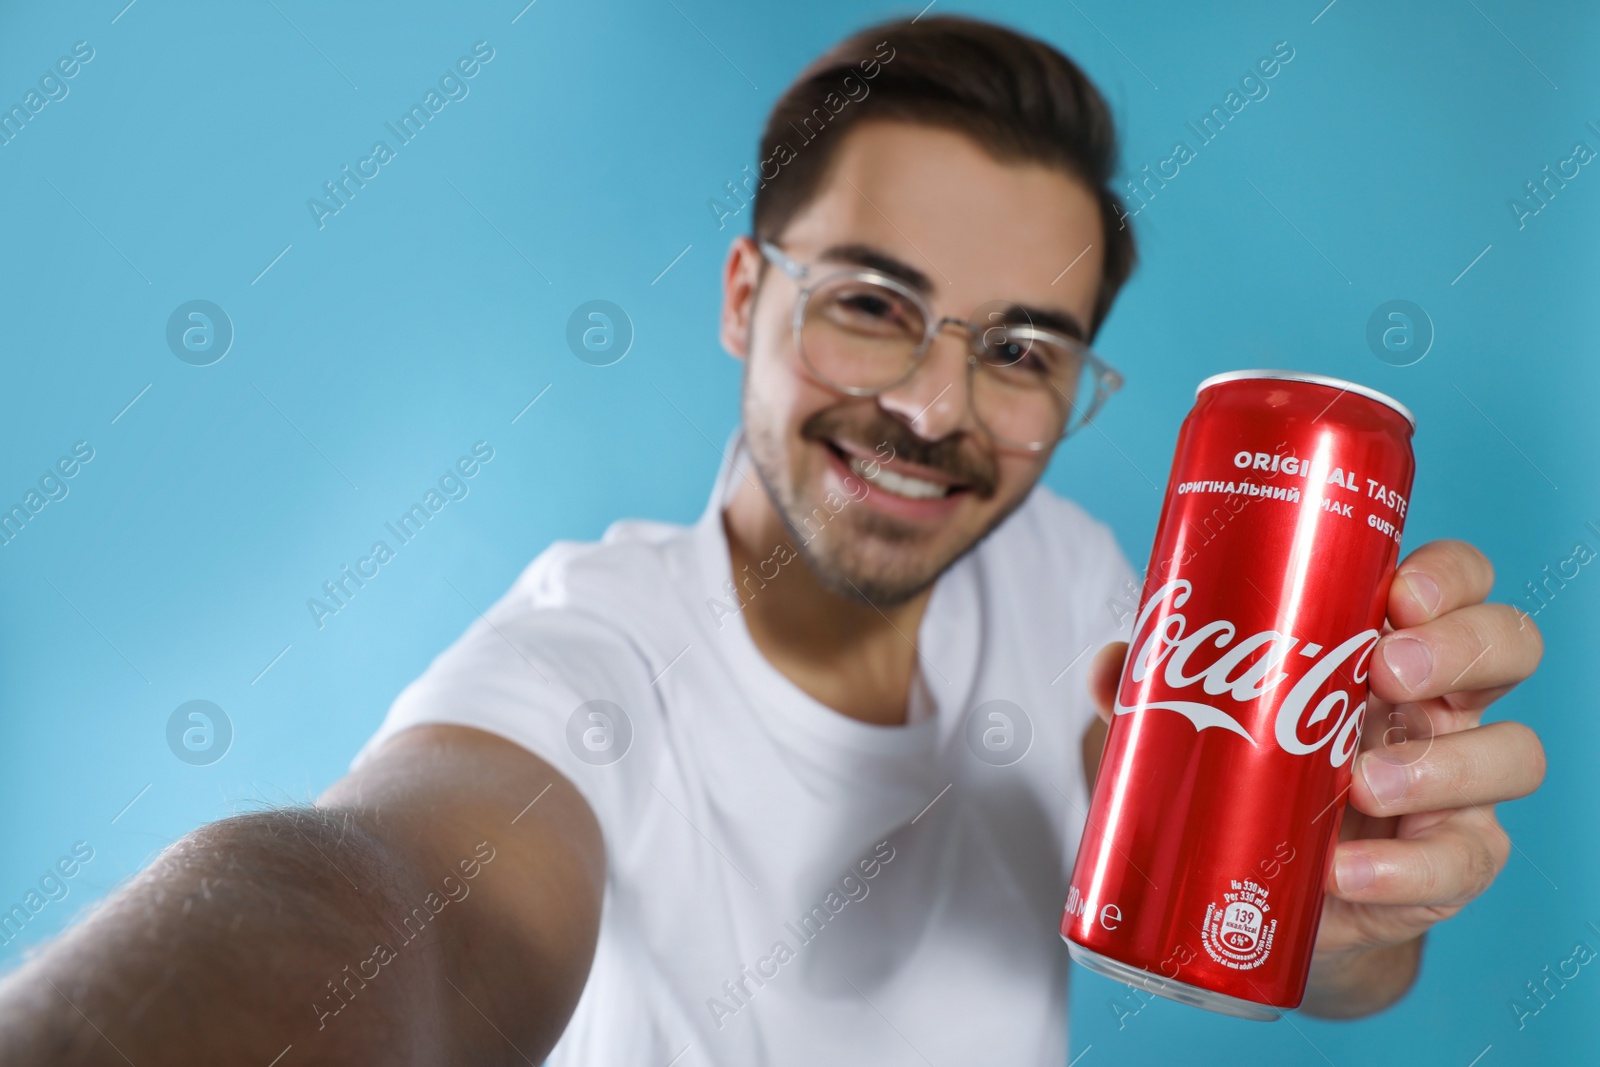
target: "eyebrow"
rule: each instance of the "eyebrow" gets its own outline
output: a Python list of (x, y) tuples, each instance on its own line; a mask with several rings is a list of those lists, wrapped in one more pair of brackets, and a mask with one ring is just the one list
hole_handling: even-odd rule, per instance
[(1077, 317), (1066, 312), (1057, 310), (1030, 307), (1014, 303), (1006, 312), (1008, 321), (1015, 322), (1019, 321), (1064, 335), (1079, 342), (1086, 342), (1087, 336)]
[[(923, 272), (892, 255), (863, 243), (847, 243), (831, 246), (820, 254), (819, 260), (853, 265), (874, 271), (898, 280), (924, 297), (930, 296), (935, 288), (932, 280)], [(1081, 342), (1087, 340), (1087, 332), (1078, 318), (1066, 310), (1032, 307), (1018, 302), (1007, 306), (1005, 316), (1009, 322), (1023, 322), (1062, 334)]]
[(927, 275), (896, 257), (859, 242), (831, 246), (820, 255), (819, 259), (849, 264), (869, 269), (897, 279), (923, 296), (929, 296), (935, 287)]

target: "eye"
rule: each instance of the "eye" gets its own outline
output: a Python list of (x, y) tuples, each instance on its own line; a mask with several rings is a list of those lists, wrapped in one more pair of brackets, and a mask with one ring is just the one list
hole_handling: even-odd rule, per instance
[(1043, 372), (1048, 369), (1047, 355), (1043, 350), (1045, 346), (1033, 338), (1020, 335), (1005, 327), (991, 327), (982, 333), (983, 359), (998, 369)]
[(868, 283), (848, 281), (823, 291), (813, 302), (813, 309), (831, 326), (865, 337), (871, 337), (920, 340), (924, 320), (916, 309), (898, 294), (886, 288)]
[(1007, 377), (1041, 380), (1056, 379), (1076, 373), (1078, 357), (1066, 344), (1037, 334), (1032, 330), (1007, 327), (993, 327), (984, 331), (980, 339), (980, 357), (984, 364)]
[(1001, 366), (1034, 365), (1039, 362), (1028, 344), (1013, 338), (1005, 338), (993, 349), (992, 358)]
[(895, 309), (889, 300), (880, 295), (869, 293), (860, 293), (844, 297), (840, 302), (855, 313), (874, 318), (886, 318), (894, 315)]

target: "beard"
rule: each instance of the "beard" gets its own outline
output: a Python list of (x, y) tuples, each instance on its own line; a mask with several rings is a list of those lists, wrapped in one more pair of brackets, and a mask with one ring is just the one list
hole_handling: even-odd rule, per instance
[[(763, 488), (801, 558), (820, 583), (833, 594), (880, 608), (899, 606), (924, 592), (948, 569), (986, 537), (1027, 498), (1031, 484), (1000, 508), (981, 530), (952, 544), (927, 530), (871, 509), (851, 507), (860, 498), (852, 496), (836, 512), (819, 500), (806, 500), (793, 480), (782, 419), (768, 417), (754, 407), (747, 389), (742, 411), (753, 464)], [(903, 422), (884, 413), (873, 401), (835, 405), (812, 414), (799, 429), (800, 440), (830, 448), (833, 440), (849, 441), (881, 456), (905, 460), (949, 475), (978, 499), (987, 501), (995, 498), (1000, 476), (995, 458), (963, 431), (932, 442), (922, 438)]]

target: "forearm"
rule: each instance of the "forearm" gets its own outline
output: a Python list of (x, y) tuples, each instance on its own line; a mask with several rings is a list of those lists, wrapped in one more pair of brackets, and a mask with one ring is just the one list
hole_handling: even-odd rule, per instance
[(352, 975), (379, 942), (395, 941), (387, 922), (429, 891), (416, 874), (394, 859), (382, 843), (340, 812), (301, 809), (244, 816), (205, 827), (179, 841), (81, 923), (0, 985), (0, 1063), (43, 1064), (272, 1062), (288, 1045), (296, 1046), (295, 1062), (436, 1063), (446, 1013), (440, 937), (418, 938), (369, 982)]
[(1301, 1007), (1306, 1014), (1329, 1019), (1354, 1019), (1382, 1011), (1397, 1002), (1412, 986), (1419, 971), (1424, 936), (1399, 945), (1315, 957), (1306, 994)]

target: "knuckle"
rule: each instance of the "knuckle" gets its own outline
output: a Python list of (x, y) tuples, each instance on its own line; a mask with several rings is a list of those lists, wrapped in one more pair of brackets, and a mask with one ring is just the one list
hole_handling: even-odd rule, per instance
[(1466, 641), (1470, 646), (1469, 650), (1474, 656), (1503, 645), (1504, 641), (1503, 627), (1504, 619), (1500, 612), (1492, 609), (1488, 611), (1475, 611), (1464, 613), (1464, 618), (1467, 624), (1464, 628)]
[(1464, 571), (1477, 584), (1481, 583), (1482, 587), (1487, 588), (1492, 586), (1494, 577), (1494, 567), (1488, 556), (1475, 546), (1465, 541), (1455, 540), (1450, 542)]
[(1120, 667), (1126, 655), (1129, 646), (1127, 642), (1121, 641), (1113, 641), (1102, 646), (1096, 653), (1092, 662), (1101, 667)]
[(1424, 849), (1419, 851), (1412, 873), (1419, 899), (1432, 902), (1440, 902), (1445, 884), (1447, 880), (1441, 867), (1438, 857), (1433, 850)]
[(1438, 562), (1447, 577), (1480, 597), (1493, 586), (1494, 568), (1487, 556), (1474, 545), (1460, 539), (1443, 539), (1435, 543), (1438, 550)]
[(1420, 868), (1427, 873), (1419, 878), (1419, 889), (1429, 902), (1463, 904), (1482, 894), (1492, 883), (1504, 865), (1509, 854), (1509, 840), (1496, 828), (1482, 833), (1463, 831), (1453, 837), (1448, 847), (1439, 855), (1433, 856)]
[[(1512, 846), (1509, 836), (1502, 831), (1494, 836), (1490, 854), (1491, 858), (1491, 868), (1490, 881), (1494, 878), (1509, 860)], [(1496, 821), (1495, 826), (1499, 829), (1499, 825)]]
[(1494, 586), (1495, 575), (1495, 569), (1493, 564), (1486, 554), (1474, 546), (1464, 543), (1468, 553), (1468, 558), (1477, 572), (1481, 587), (1486, 591)]
[(1528, 647), (1542, 654), (1543, 642), (1542, 634), (1532, 617), (1510, 604), (1496, 602), (1485, 605), (1487, 615), (1491, 618), (1494, 629), (1503, 639)]
[(1123, 667), (1129, 647), (1127, 643), (1119, 641), (1102, 646), (1097, 652), (1090, 662), (1090, 676), (1097, 681), (1109, 684), (1114, 684)]
[(1440, 657), (1439, 681), (1449, 680), (1452, 687), (1464, 685), (1469, 689), (1476, 688), (1472, 681), (1473, 677), (1495, 674), (1505, 654), (1506, 642), (1501, 616), (1496, 612), (1470, 610), (1457, 613), (1453, 618), (1439, 620), (1429, 634)]
[(1509, 839), (1495, 822), (1494, 832), (1479, 840), (1477, 847), (1469, 847), (1464, 881), (1470, 897), (1476, 897), (1489, 888), (1509, 858), (1511, 846)]

